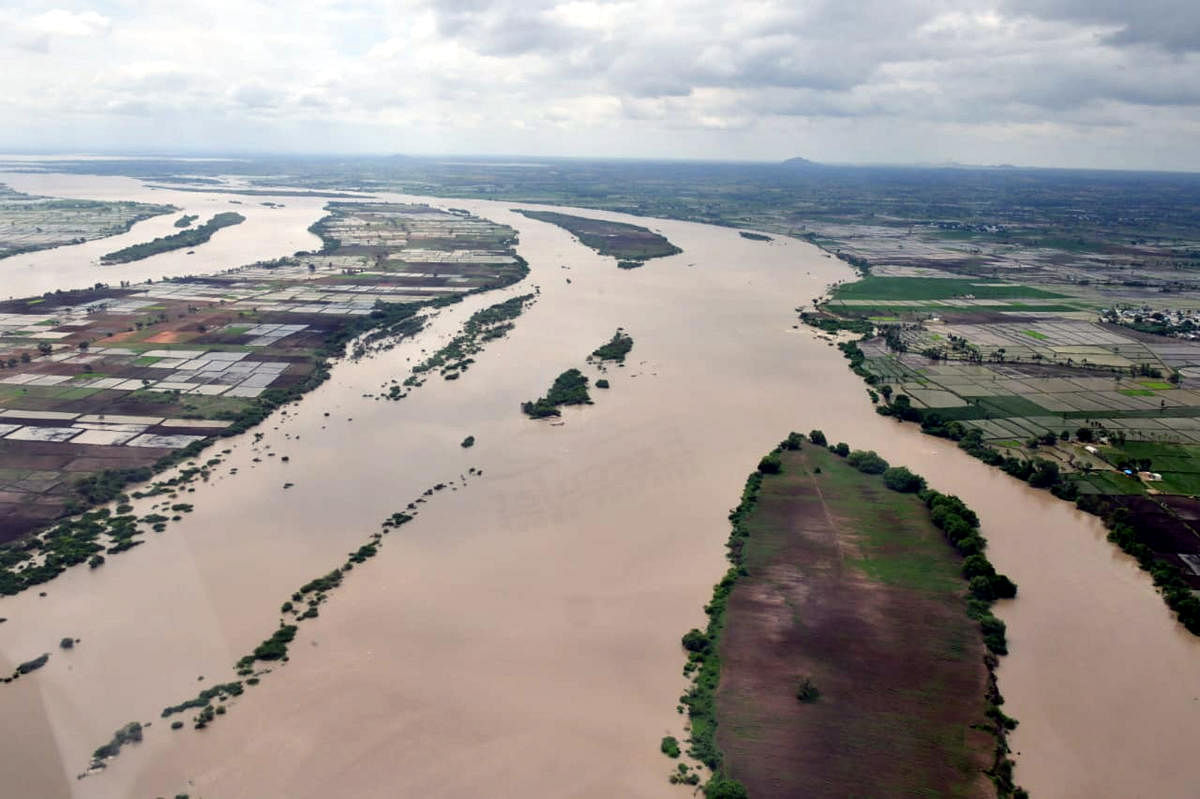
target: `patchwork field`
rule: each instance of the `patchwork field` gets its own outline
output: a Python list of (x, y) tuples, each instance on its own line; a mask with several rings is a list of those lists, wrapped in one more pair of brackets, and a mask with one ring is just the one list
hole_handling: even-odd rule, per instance
[(172, 206), (132, 202), (115, 202), (63, 199), (33, 196), (14, 191), (0, 183), (0, 258), (22, 253), (111, 236), (128, 231), (136, 222), (178, 210)]
[(813, 324), (862, 326), (865, 304), (892, 298), (891, 319), (874, 318), (878, 335), (866, 336), (847, 353), (866, 380), (881, 412), (923, 423), (928, 431), (959, 438), (974, 436), (969, 446), (1012, 473), (1027, 480), (1045, 464), (1043, 488), (1057, 483), (1060, 493), (1106, 515), (1121, 506), (1150, 554), (1144, 561), (1170, 563), (1182, 583), (1200, 590), (1200, 373), (1200, 340), (1151, 334), (1099, 320), (1096, 314), (1064, 314), (1045, 307), (965, 313), (961, 307), (935, 309), (931, 303), (991, 302), (963, 294), (978, 289), (1002, 298), (1020, 296), (1023, 303), (1046, 302), (1045, 291), (1014, 284), (979, 284), (942, 273), (942, 277), (901, 275), (877, 276), (834, 288), (834, 300), (821, 306), (823, 313), (802, 317)]
[(353, 334), (384, 325), (400, 334), (420, 329), (417, 307), (520, 280), (527, 268), (513, 250), (515, 231), (476, 217), (419, 206), (372, 203), (332, 203), (329, 215), (315, 226), (326, 245), (323, 251), (254, 265), (203, 278), (184, 278), (117, 288), (105, 287), (0, 303), (0, 541), (12, 540), (85, 503), (78, 481), (101, 472), (150, 466), (180, 449), (244, 426), (266, 408), (323, 380), (325, 356), (337, 356)]

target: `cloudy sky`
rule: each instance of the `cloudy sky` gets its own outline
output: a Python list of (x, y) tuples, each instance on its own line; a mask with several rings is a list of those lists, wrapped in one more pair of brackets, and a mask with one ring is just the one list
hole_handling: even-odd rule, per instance
[(455, 153), (774, 160), (796, 155), (832, 162), (960, 162), (1200, 170), (1200, 3), (1195, 0), (747, 0), (412, 0), (345, 2), (334, 0), (257, 0), (38, 2), (2, 0), (0, 14), (0, 148), (9, 151)]

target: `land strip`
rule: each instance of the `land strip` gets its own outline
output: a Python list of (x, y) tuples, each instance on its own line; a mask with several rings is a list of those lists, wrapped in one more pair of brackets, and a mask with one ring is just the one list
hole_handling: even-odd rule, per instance
[[(978, 553), (964, 559), (955, 553), (986, 545), (970, 529), (974, 516), (952, 498), (926, 491), (924, 504), (911, 492), (924, 482), (904, 469), (891, 469), (873, 454), (804, 444), (796, 434), (763, 460), (732, 518), (731, 557), (735, 564), (714, 594), (707, 633), (693, 630), (683, 640), (697, 684), (683, 699), (691, 714), (691, 753), (716, 771), (705, 790), (709, 797), (880, 796), (1024, 796), (1012, 783), (1004, 731), (1015, 724), (997, 708), (1000, 698), (991, 672), (996, 652), (1004, 652), (1003, 626), (985, 609), (998, 590), (1011, 596), (1007, 579), (995, 574)], [(972, 581), (969, 600), (962, 575), (988, 574)], [(691, 782), (685, 765), (673, 781)]]
[(600, 254), (615, 257), (622, 268), (633, 268), (642, 264), (647, 260), (677, 254), (683, 251), (668, 241), (665, 237), (646, 228), (625, 223), (611, 222), (554, 212), (513, 209), (518, 213), (535, 220), (551, 223), (567, 230), (577, 237), (582, 244), (591, 248)]
[[(210, 240), (213, 234), (222, 228), (240, 224), (245, 221), (245, 216), (235, 212), (224, 212), (215, 215), (205, 223), (172, 235), (156, 238), (151, 241), (129, 246), (101, 256), (101, 264), (121, 264), (143, 259), (157, 254), (174, 250), (198, 246)], [(186, 215), (176, 222), (176, 227), (187, 227), (178, 223), (188, 219)]]

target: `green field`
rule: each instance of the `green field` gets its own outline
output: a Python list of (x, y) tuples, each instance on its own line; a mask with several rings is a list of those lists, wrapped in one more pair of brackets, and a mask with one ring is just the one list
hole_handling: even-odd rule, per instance
[(927, 300), (948, 299), (970, 295), (978, 299), (1051, 298), (1062, 298), (1066, 295), (1017, 284), (999, 284), (978, 279), (928, 278), (914, 277), (882, 277), (868, 276), (859, 281), (838, 286), (834, 293), (834, 299), (851, 300)]
[(847, 305), (837, 300), (858, 298), (838, 298), (828, 303), (829, 309), (843, 315), (856, 317), (899, 316), (917, 314), (977, 314), (1011, 312), (1072, 313), (1085, 309), (1077, 306), (1060, 304), (1037, 305), (1014, 302), (1003, 304), (949, 306), (930, 300), (928, 304), (910, 305)]
[(1046, 416), (1055, 415), (1038, 404), (1019, 395), (998, 395), (974, 398), (974, 404), (931, 409), (945, 420), (963, 420), (1016, 417)]

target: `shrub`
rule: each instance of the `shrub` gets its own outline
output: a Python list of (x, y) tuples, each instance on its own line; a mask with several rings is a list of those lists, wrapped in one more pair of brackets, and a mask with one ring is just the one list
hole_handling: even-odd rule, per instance
[(825, 435), (821, 430), (815, 429), (809, 432), (809, 439), (814, 445), (825, 446), (827, 442)]
[(852, 466), (861, 472), (869, 474), (881, 474), (889, 468), (889, 464), (876, 453), (873, 451), (854, 450), (847, 457), (847, 462)]
[(1017, 586), (1005, 575), (997, 574), (990, 577), (992, 590), (996, 598), (1012, 598), (1016, 596), (1017, 592)]
[(905, 467), (890, 467), (883, 472), (883, 481), (888, 488), (894, 491), (905, 493), (916, 493), (925, 487), (925, 480)]
[(460, 445), (463, 448), (468, 448), (472, 447), (475, 443), (475, 438), (473, 435), (469, 435), (465, 438), (464, 438)]
[(794, 451), (800, 449), (804, 439), (803, 435), (795, 432), (790, 432), (788, 436), (781, 445), (783, 449)]
[(601, 389), (606, 389), (610, 388), (610, 384), (607, 378), (599, 378), (595, 384), (596, 388)]
[(705, 799), (748, 799), (748, 792), (744, 785), (735, 780), (721, 776), (714, 776), (704, 787), (704, 793)]
[(1006, 627), (1004, 622), (989, 614), (980, 619), (980, 627), (986, 647), (993, 653), (1002, 655), (1007, 653), (1006, 638), (1005, 639)]
[(761, 458), (757, 468), (759, 472), (766, 474), (779, 474), (782, 468), (782, 463), (779, 455), (775, 453), (771, 453)]
[(990, 577), (995, 574), (995, 570), (991, 563), (983, 555), (973, 554), (965, 558), (961, 567), (963, 576), (968, 579), (980, 576)]
[(820, 691), (810, 677), (805, 676), (799, 679), (796, 692), (796, 696), (799, 701), (807, 703), (815, 702), (820, 696)]
[(839, 456), (845, 458), (850, 454), (850, 447), (844, 442), (839, 442), (832, 450)]
[(681, 642), (683, 647), (690, 652), (707, 653), (711, 648), (711, 642), (707, 635), (694, 627), (682, 637)]
[(663, 753), (672, 758), (677, 758), (680, 754), (680, 749), (678, 741), (674, 736), (666, 736), (662, 738), (660, 748)]

